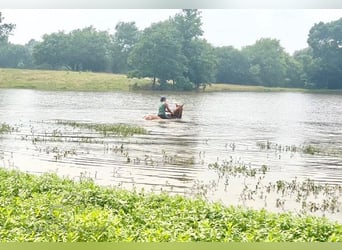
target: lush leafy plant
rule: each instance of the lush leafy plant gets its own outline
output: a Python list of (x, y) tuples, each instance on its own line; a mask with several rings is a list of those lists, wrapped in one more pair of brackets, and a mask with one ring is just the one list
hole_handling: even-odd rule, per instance
[(250, 210), (234, 207), (225, 207), (217, 203), (211, 204), (199, 199), (189, 199), (179, 196), (159, 195), (125, 191), (97, 186), (91, 180), (81, 179), (78, 183), (65, 179), (61, 179), (52, 173), (38, 176), (0, 169), (0, 233), (2, 242), (19, 241), (112, 241), (116, 242), (129, 241), (147, 242), (158, 241), (206, 241), (210, 242), (247, 241), (255, 242), (260, 241), (342, 241), (342, 225), (330, 222), (324, 218), (306, 217), (297, 217), (290, 214), (277, 214), (269, 213), (264, 210), (258, 211)]

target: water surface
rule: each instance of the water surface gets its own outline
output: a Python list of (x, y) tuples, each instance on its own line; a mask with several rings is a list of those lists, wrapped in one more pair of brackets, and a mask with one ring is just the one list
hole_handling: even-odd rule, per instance
[[(209, 168), (207, 164), (218, 163), (227, 160), (235, 164), (256, 168), (266, 165), (269, 169), (266, 175), (262, 176), (264, 184), (281, 180), (289, 181), (310, 179), (322, 184), (342, 185), (342, 96), (330, 94), (284, 93), (210, 93), (168, 94), (168, 100), (172, 107), (174, 103), (184, 103), (183, 119), (175, 121), (144, 121), (143, 115), (156, 113), (159, 103), (160, 93), (143, 93), (61, 92), (26, 90), (1, 90), (0, 92), (0, 123), (6, 123), (17, 129), (11, 133), (0, 135), (0, 156), (2, 167), (18, 169), (32, 173), (54, 172), (62, 176), (77, 179), (84, 176), (92, 178), (99, 184), (118, 186), (130, 189), (135, 188), (143, 188), (149, 191), (164, 191), (188, 195), (203, 194), (209, 199), (229, 204), (249, 205), (259, 208), (267, 206), (271, 210), (284, 210), (284, 208), (274, 208), (276, 196), (266, 203), (264, 198), (248, 200), (241, 198), (241, 189), (247, 185), (255, 185), (256, 178), (220, 176), (215, 170)], [(96, 132), (59, 124), (58, 121), (75, 121), (85, 123), (122, 123), (141, 126), (148, 130), (148, 134), (129, 137), (112, 136), (106, 137)], [(307, 154), (299, 149), (309, 145), (318, 150), (315, 154)], [(341, 213), (335, 211), (331, 217), (342, 221)], [(291, 205), (289, 210), (297, 212), (301, 209)], [(299, 150), (283, 150), (290, 146)], [(291, 199), (285, 197), (289, 204)], [(271, 147), (262, 148), (267, 144)]]

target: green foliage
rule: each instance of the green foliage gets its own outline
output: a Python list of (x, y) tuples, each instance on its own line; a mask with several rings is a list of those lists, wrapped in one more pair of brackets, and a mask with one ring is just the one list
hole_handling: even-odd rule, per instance
[(342, 82), (341, 84), (342, 74), (342, 17), (338, 20), (327, 23), (320, 22), (320, 23), (314, 25), (310, 30), (308, 39), (308, 43), (311, 48), (313, 53), (313, 57), (319, 59), (317, 61), (318, 67), (317, 71), (320, 73), (313, 77), (314, 84), (324, 87), (333, 89), (342, 88)]
[(27, 47), (22, 45), (18, 45), (7, 43), (9, 44), (3, 43), (5, 44), (0, 44), (0, 67), (7, 68), (31, 68), (33, 64), (32, 54), (31, 53)]
[(111, 48), (112, 58), (112, 71), (115, 73), (125, 73), (132, 69), (128, 66), (128, 57), (137, 41), (139, 40), (141, 34), (137, 27), (136, 28), (135, 22), (129, 22), (127, 23), (123, 22), (119, 22), (115, 27), (116, 32), (113, 37), (113, 44)]
[(307, 145), (303, 148), (303, 152), (307, 154), (312, 154), (312, 155), (319, 152), (319, 150), (315, 147), (312, 145)]
[(82, 123), (76, 122), (58, 121), (58, 124), (69, 125), (73, 127), (85, 128), (87, 129), (94, 130), (103, 134), (106, 136), (113, 135), (111, 134), (118, 135), (127, 136), (131, 136), (135, 134), (147, 134), (147, 130), (141, 127), (123, 124), (96, 124)]
[(233, 83), (244, 84), (252, 82), (251, 72), (249, 71), (250, 65), (246, 56), (242, 52), (230, 46), (227, 47), (221, 47), (215, 48), (215, 52), (217, 59), (217, 65), (216, 82), (221, 83)]
[(175, 241), (228, 242), (281, 242), (342, 241), (342, 225), (330, 222), (324, 218), (306, 217), (297, 217), (290, 214), (275, 214), (269, 213), (264, 210), (257, 211), (231, 207), (225, 207), (219, 204), (209, 204), (203, 200), (197, 199), (192, 200), (179, 196), (160, 195), (132, 192), (96, 186), (92, 181), (81, 179), (78, 183), (65, 179), (61, 179), (53, 174), (45, 174), (39, 177), (14, 171), (0, 170), (0, 226), (1, 242), (54, 242), (58, 241), (69, 242), (79, 241), (86, 242), (96, 241), (101, 242), (168, 242)]
[(185, 64), (184, 66), (185, 58), (181, 52), (181, 44), (178, 39), (180, 35), (179, 31), (174, 27), (170, 21), (155, 23), (149, 28), (145, 29), (139, 41), (135, 46), (129, 58), (129, 62), (134, 68), (140, 72), (140, 76), (154, 78), (154, 85), (157, 77), (161, 84), (165, 84), (169, 79), (174, 81), (179, 78), (184, 70)]
[(76, 29), (68, 33), (61, 31), (50, 34), (44, 34), (42, 42), (30, 41), (26, 46), (9, 44), (8, 37), (15, 28), (14, 24), (2, 23), (4, 18), (0, 15), (0, 67), (52, 69), (57, 70), (87, 71), (123, 73), (131, 77), (143, 78), (147, 77), (151, 79), (153, 89), (162, 90), (192, 90), (209, 85), (213, 82), (264, 86), (268, 87), (301, 88), (341, 89), (342, 67), (342, 52), (341, 47), (342, 19), (327, 23), (320, 22), (311, 28), (308, 39), (309, 48), (297, 52), (292, 56), (285, 52), (278, 40), (270, 38), (262, 38), (251, 45), (239, 50), (226, 46), (216, 48), (201, 38), (203, 34), (201, 12), (196, 9), (184, 9), (174, 16), (165, 21), (152, 24), (143, 31), (139, 31), (134, 22), (119, 22), (115, 27), (115, 32), (112, 36), (106, 31), (98, 31), (92, 26), (81, 29)]
[(12, 128), (10, 127), (11, 126), (5, 123), (2, 123), (0, 127), (0, 134), (7, 133), (11, 132), (12, 130)]
[(215, 78), (216, 68), (216, 59), (213, 47), (208, 43), (204, 40), (196, 39), (189, 44), (192, 46), (193, 53), (189, 59), (188, 71), (185, 75), (189, 77), (189, 80), (195, 84), (195, 88), (197, 89), (201, 86), (205, 86), (209, 83), (213, 82)]
[(245, 47), (242, 51), (247, 57), (249, 62), (252, 66), (251, 73), (254, 79), (254, 82), (260, 85), (271, 86), (284, 86), (286, 70), (285, 60), (286, 54), (284, 50), (280, 45), (279, 41), (274, 39), (260, 39), (253, 45)]
[[(200, 39), (203, 33), (202, 29), (201, 12), (195, 9), (183, 9), (181, 13), (177, 14), (173, 19), (174, 25), (179, 31), (181, 35), (178, 39), (179, 39), (182, 45), (182, 53), (186, 59), (185, 69), (182, 73), (182, 79), (184, 79), (184, 89), (189, 86), (188, 81), (192, 83), (197, 90), (201, 86), (205, 87), (210, 82), (214, 81), (214, 77), (216, 68), (216, 60), (213, 47), (203, 39)], [(183, 85), (180, 81), (177, 86)]]
[(3, 18), (1, 11), (0, 13), (0, 43), (9, 41), (8, 40), (8, 37), (15, 28), (16, 25), (11, 23), (3, 23), (4, 17)]
[(107, 32), (101, 32), (90, 26), (81, 30), (80, 29), (74, 30), (67, 34), (62, 31), (43, 36), (43, 41), (35, 46), (33, 54), (37, 64), (49, 64), (54, 69), (58, 69), (64, 66), (73, 70), (78, 71), (88, 70), (95, 71), (106, 71), (109, 59), (107, 53), (110, 42), (109, 36)]

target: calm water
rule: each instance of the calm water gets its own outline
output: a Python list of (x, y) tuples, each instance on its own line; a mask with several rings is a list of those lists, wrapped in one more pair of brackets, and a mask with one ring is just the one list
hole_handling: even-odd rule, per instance
[[(98, 93), (76, 92), (48, 92), (29, 90), (0, 90), (0, 123), (6, 123), (17, 129), (13, 133), (0, 135), (0, 158), (2, 167), (18, 169), (32, 173), (55, 172), (59, 175), (77, 179), (81, 176), (93, 178), (98, 184), (118, 186), (130, 189), (135, 187), (158, 192), (162, 190), (174, 193), (189, 195), (203, 193), (209, 200), (218, 200), (226, 204), (239, 204), (257, 207), (267, 207), (271, 210), (280, 210), (274, 208), (274, 199), (267, 202), (263, 199), (245, 200), (241, 199), (241, 190), (243, 186), (255, 184), (255, 179), (243, 177), (219, 179), (217, 172), (209, 168), (208, 164), (228, 160), (237, 165), (244, 165), (255, 168), (265, 165), (270, 169), (263, 178), (263, 183), (271, 183), (281, 179), (286, 181), (311, 179), (321, 184), (342, 184), (342, 95), (294, 93), (220, 93), (168, 94), (169, 103), (184, 103), (183, 119), (176, 121), (145, 121), (142, 116), (155, 113), (159, 104), (160, 93)], [(148, 135), (136, 135), (126, 138), (115, 136), (105, 137), (93, 131), (83, 130), (64, 125), (58, 124), (59, 120), (70, 121), (100, 123), (123, 123), (141, 126), (148, 130)], [(298, 148), (310, 145), (320, 152), (310, 155), (299, 150), (293, 151), (275, 150), (279, 147), (294, 146)], [(331, 217), (342, 221), (341, 212), (335, 212)], [(301, 210), (291, 205), (288, 210), (295, 211)], [(262, 148), (269, 142), (270, 149)], [(342, 201), (338, 200), (339, 207)]]

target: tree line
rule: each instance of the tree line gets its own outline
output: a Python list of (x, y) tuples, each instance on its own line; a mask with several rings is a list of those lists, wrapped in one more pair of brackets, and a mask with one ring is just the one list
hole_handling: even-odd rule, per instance
[(107, 31), (100, 31), (91, 26), (81, 29), (77, 29), (67, 33), (63, 31), (46, 34), (42, 37), (42, 41), (31, 40), (25, 45), (12, 44), (7, 40), (15, 28), (15, 24), (4, 23), (4, 17), (0, 16), (0, 67), (17, 68), (86, 71), (118, 73), (126, 74), (130, 77), (150, 77), (153, 82), (153, 88), (165, 90), (189, 90), (201, 88), (211, 83), (225, 83), (268, 86), (275, 87), (323, 88), (336, 89), (342, 88), (342, 18), (328, 23), (321, 22), (313, 25), (309, 32), (307, 41), (309, 46), (303, 50), (297, 51), (292, 55), (288, 54), (280, 44), (280, 40), (269, 38), (261, 38), (252, 45), (246, 46), (239, 50), (231, 46), (214, 47), (203, 38), (201, 12), (195, 9), (185, 9), (166, 20), (152, 24), (143, 30), (139, 30), (134, 22), (119, 22), (115, 27), (115, 31), (112, 35)]

